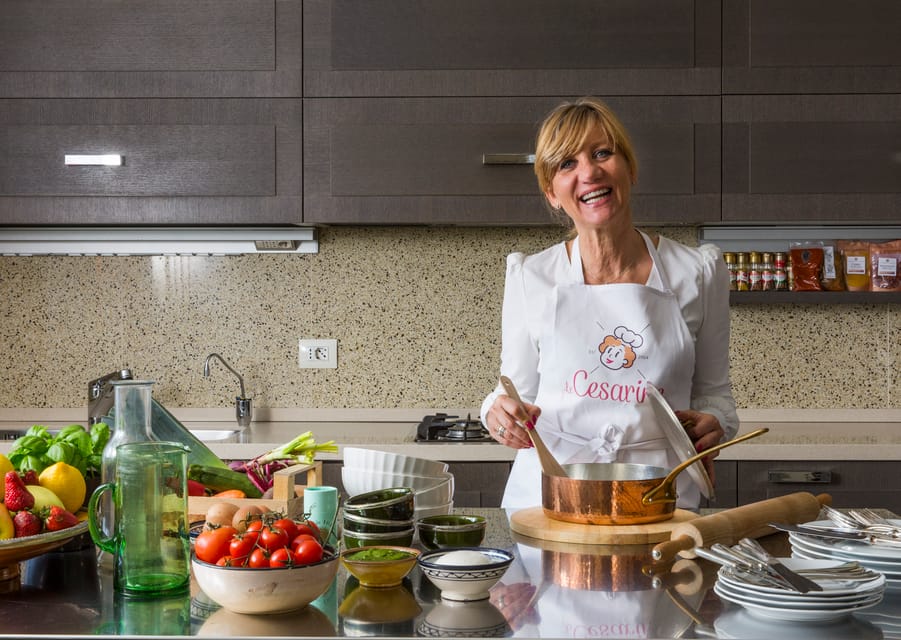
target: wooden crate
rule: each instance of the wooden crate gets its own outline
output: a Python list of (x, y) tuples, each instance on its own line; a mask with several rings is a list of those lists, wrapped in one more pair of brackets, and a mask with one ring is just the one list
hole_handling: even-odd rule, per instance
[(291, 466), (276, 472), (273, 477), (273, 497), (269, 499), (246, 499), (203, 497), (189, 496), (188, 509), (191, 522), (203, 520), (209, 507), (216, 503), (223, 502), (234, 504), (240, 507), (252, 505), (268, 507), (272, 511), (278, 511), (289, 517), (296, 518), (303, 514), (303, 489), (308, 486), (320, 486), (322, 479), (322, 461), (315, 461), (314, 463)]

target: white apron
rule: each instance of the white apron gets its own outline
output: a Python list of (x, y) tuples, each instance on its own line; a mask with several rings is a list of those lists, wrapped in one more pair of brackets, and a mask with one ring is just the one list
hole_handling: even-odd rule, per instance
[[(570, 283), (555, 286), (553, 321), (541, 341), (539, 389), (535, 403), (543, 410), (536, 427), (550, 450), (561, 464), (584, 462), (628, 462), (658, 466), (669, 471), (680, 462), (659, 426), (645, 393), (648, 382), (659, 388), (673, 408), (688, 408), (695, 361), (693, 341), (650, 237), (641, 233), (654, 264), (647, 285), (629, 284), (585, 285), (578, 238), (572, 243)], [(533, 448), (518, 451), (507, 484), (502, 505), (506, 508), (522, 508), (541, 505), (540, 465)], [(678, 507), (697, 508), (700, 495), (699, 489), (684, 472), (677, 479)]]

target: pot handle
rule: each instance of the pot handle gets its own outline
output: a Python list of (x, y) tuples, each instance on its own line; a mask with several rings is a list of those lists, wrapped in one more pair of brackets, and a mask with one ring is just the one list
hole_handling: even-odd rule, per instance
[(768, 432), (769, 428), (761, 428), (751, 432), (714, 446), (702, 452), (696, 454), (685, 460), (673, 469), (659, 485), (653, 488), (642, 496), (642, 504), (647, 505), (664, 502), (675, 502), (678, 496), (674, 489), (676, 477), (684, 470), (694, 463), (715, 452), (725, 448), (759, 436)]

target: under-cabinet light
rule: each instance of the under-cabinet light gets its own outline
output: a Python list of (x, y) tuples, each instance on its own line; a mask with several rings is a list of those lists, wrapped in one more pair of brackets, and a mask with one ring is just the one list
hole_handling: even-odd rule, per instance
[(901, 239), (901, 226), (897, 225), (852, 226), (846, 225), (821, 225), (803, 226), (744, 226), (710, 225), (701, 226), (698, 231), (698, 244), (714, 244), (724, 251), (787, 251), (792, 242), (841, 240), (863, 240), (871, 242), (878, 242)]
[(316, 229), (312, 227), (289, 226), (207, 227), (200, 226), (182, 227), (160, 226), (84, 226), (69, 227), (49, 226), (45, 227), (0, 227), (0, 255), (28, 256), (41, 255), (66, 255), (75, 256), (98, 255), (120, 256), (135, 255), (230, 255), (260, 253), (279, 253), (310, 254), (319, 253)]

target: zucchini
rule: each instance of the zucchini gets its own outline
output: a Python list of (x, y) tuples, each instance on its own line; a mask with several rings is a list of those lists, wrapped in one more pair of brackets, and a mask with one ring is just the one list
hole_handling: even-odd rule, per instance
[(188, 478), (198, 482), (215, 492), (236, 489), (243, 491), (248, 498), (259, 498), (263, 495), (259, 490), (250, 480), (245, 473), (226, 468), (220, 468), (197, 464), (191, 464), (188, 468)]

